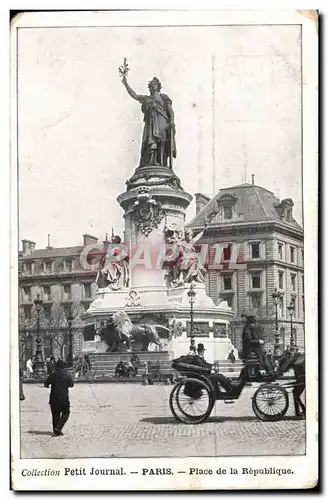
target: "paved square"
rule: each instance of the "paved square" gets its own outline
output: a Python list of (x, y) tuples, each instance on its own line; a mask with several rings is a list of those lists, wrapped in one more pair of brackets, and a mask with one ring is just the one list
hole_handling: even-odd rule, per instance
[(76, 458), (99, 457), (170, 457), (252, 455), (288, 455), (303, 454), (305, 450), (305, 422), (294, 418), (292, 399), (290, 394), (290, 408), (282, 421), (272, 423), (259, 421), (252, 411), (251, 398), (256, 388), (246, 388), (237, 402), (225, 405), (223, 401), (217, 402), (208, 421), (198, 425), (184, 425), (175, 421), (170, 411), (168, 401), (170, 392), (173, 386), (143, 386), (136, 384), (86, 384), (80, 383), (70, 390), (71, 398), (71, 416), (64, 429), (64, 437), (52, 438), (51, 415), (48, 401), (50, 392), (40, 384), (24, 384), (25, 400), (21, 402), (21, 458)]

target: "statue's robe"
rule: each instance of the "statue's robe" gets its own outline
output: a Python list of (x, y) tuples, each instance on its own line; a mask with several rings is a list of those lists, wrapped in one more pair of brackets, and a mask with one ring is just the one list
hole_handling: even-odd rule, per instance
[[(149, 165), (152, 150), (157, 150), (156, 161), (159, 165), (167, 165), (167, 161), (172, 151), (172, 157), (176, 159), (176, 152), (175, 133), (171, 134), (170, 121), (170, 115), (168, 107), (172, 105), (171, 99), (165, 94), (159, 94), (156, 96), (143, 96), (141, 109), (144, 114), (144, 126), (141, 151), (140, 167)], [(173, 141), (170, 140), (172, 136)]]

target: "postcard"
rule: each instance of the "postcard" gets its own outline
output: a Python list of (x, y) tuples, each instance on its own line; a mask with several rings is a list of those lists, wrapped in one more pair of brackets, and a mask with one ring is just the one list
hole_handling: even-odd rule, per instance
[(12, 487), (15, 491), (87, 491), (301, 489), (315, 488), (318, 481), (318, 341), (317, 272), (318, 186), (318, 11), (134, 10), (25, 12), (13, 18), (11, 28), (11, 463)]

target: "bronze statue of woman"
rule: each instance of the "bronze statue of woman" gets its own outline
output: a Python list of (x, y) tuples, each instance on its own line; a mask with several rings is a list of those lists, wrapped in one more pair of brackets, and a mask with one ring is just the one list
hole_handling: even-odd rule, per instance
[(130, 96), (142, 104), (141, 109), (144, 114), (144, 126), (141, 151), (140, 167), (148, 166), (152, 165), (157, 166), (167, 166), (168, 162), (172, 169), (172, 158), (176, 158), (175, 128), (174, 119), (174, 114), (171, 100), (167, 95), (160, 92), (161, 88), (161, 82), (155, 77), (147, 84), (151, 95), (139, 95), (128, 85), (127, 81), (126, 74), (122, 74), (122, 82)]

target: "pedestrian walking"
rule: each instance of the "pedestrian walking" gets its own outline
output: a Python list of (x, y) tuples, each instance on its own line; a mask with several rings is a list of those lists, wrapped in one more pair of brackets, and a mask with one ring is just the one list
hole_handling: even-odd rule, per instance
[(53, 436), (63, 436), (62, 430), (69, 418), (70, 413), (69, 388), (74, 386), (74, 381), (65, 368), (65, 363), (61, 360), (57, 360), (55, 367), (55, 371), (50, 375), (48, 377), (45, 383), (45, 387), (47, 388), (51, 387), (49, 402), (52, 415), (53, 431)]
[(140, 367), (140, 360), (139, 356), (135, 353), (133, 353), (131, 357), (130, 361), (133, 367), (134, 375), (137, 376), (139, 367)]
[(33, 359), (29, 358), (26, 363), (27, 373), (27, 377), (30, 378), (32, 377), (33, 373), (33, 365), (32, 360)]
[(236, 358), (234, 353), (234, 349), (232, 349), (229, 354), (227, 359), (231, 361), (231, 363), (235, 363)]
[(47, 374), (48, 376), (52, 374), (55, 370), (55, 360), (53, 356), (52, 355), (47, 359), (46, 366), (47, 370)]

